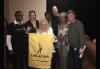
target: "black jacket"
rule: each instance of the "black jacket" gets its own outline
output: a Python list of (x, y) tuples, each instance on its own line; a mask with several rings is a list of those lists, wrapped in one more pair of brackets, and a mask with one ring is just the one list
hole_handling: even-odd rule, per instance
[(29, 27), (28, 26), (32, 28), (30, 32), (31, 33), (35, 33), (36, 31), (39, 27), (39, 22), (40, 21), (36, 20), (36, 27), (38, 28), (34, 28), (30, 21), (27, 21), (25, 24), (25, 28)]
[(57, 36), (58, 34), (58, 30), (59, 18), (58, 16), (52, 16), (51, 20), (51, 24), (53, 31), (54, 35)]

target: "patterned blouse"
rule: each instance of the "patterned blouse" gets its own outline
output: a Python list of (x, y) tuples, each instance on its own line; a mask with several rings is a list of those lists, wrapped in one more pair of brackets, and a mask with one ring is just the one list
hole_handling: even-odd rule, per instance
[(59, 24), (58, 27), (58, 34), (57, 38), (58, 38), (57, 46), (68, 46), (68, 24), (67, 23), (65, 24), (61, 24), (63, 25)]

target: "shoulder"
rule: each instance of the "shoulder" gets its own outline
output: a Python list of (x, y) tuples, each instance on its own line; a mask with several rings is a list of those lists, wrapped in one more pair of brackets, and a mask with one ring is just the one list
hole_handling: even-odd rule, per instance
[(77, 19), (76, 21), (76, 25), (83, 26), (83, 22)]
[(39, 28), (39, 21), (37, 19), (36, 22), (37, 28)]
[(40, 25), (39, 24), (39, 21), (37, 20), (36, 19), (36, 24)]
[(76, 22), (79, 24), (83, 24), (83, 22), (82, 21), (77, 19)]
[(14, 26), (14, 22), (12, 22), (8, 24), (8, 27), (10, 27)]
[(53, 32), (53, 31), (52, 27), (49, 27), (48, 32), (50, 34), (54, 35)]
[(36, 23), (39, 24), (39, 22), (40, 21), (36, 20)]
[(30, 26), (30, 24), (31, 24), (29, 20), (25, 22), (24, 26), (27, 26), (25, 27)]
[(39, 22), (37, 19), (36, 22)]
[(52, 31), (52, 27), (49, 27), (49, 30)]
[(10, 23), (9, 22), (7, 29), (8, 27), (7, 32), (7, 34), (10, 34), (11, 36), (11, 34), (14, 30), (15, 26), (14, 22)]
[(14, 22), (10, 22), (9, 25), (14, 25)]
[(31, 22), (29, 20), (25, 22), (25, 24), (29, 24)]

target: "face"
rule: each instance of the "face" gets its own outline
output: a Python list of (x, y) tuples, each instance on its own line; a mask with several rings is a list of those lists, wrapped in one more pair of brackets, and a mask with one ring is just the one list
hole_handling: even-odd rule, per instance
[(46, 30), (48, 27), (48, 21), (44, 21), (44, 23), (43, 21), (40, 27), (42, 30)]
[(53, 14), (56, 15), (58, 14), (58, 10), (57, 6), (53, 6), (52, 9)]
[(60, 17), (60, 22), (62, 23), (66, 23), (67, 19), (66, 17)]
[(75, 18), (75, 14), (72, 12), (68, 14), (68, 19), (69, 21), (73, 21)]
[(22, 21), (23, 19), (23, 14), (24, 13), (20, 12), (16, 14), (16, 20), (18, 21)]
[(31, 12), (29, 15), (29, 19), (32, 20), (36, 20), (36, 16), (34, 12)]

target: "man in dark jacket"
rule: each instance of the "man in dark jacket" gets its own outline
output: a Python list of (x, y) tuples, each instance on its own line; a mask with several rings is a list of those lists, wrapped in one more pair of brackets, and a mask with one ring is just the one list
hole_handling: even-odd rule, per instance
[(70, 22), (68, 34), (68, 39), (70, 48), (69, 53), (69, 55), (71, 55), (74, 61), (75, 67), (75, 69), (81, 69), (81, 62), (82, 64), (81, 60), (83, 52), (85, 48), (84, 47), (84, 28), (82, 22), (76, 19), (76, 16), (75, 11), (71, 10), (70, 9), (67, 13), (68, 17), (68, 21)]

